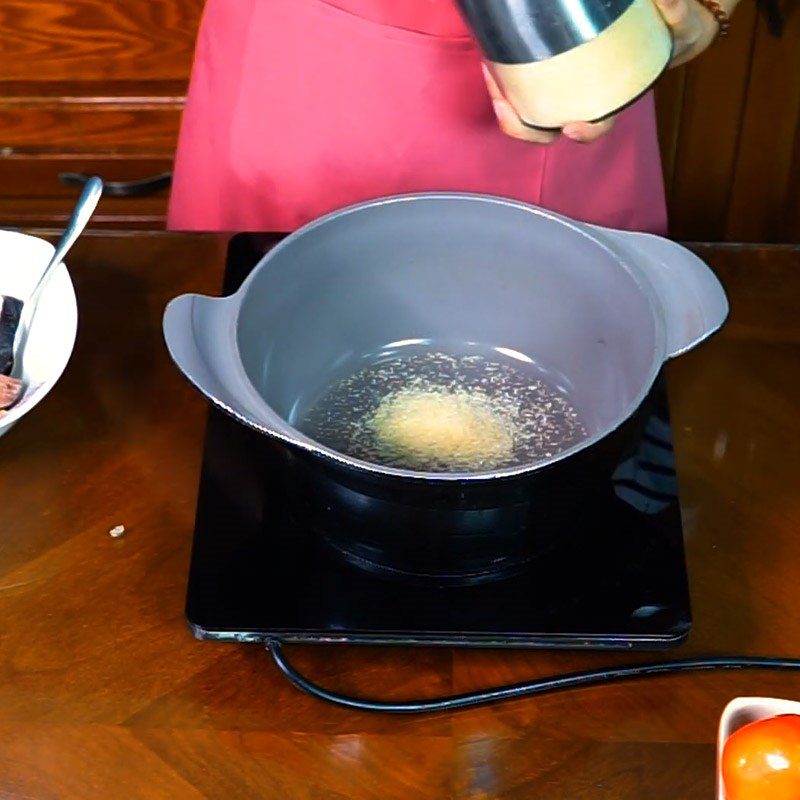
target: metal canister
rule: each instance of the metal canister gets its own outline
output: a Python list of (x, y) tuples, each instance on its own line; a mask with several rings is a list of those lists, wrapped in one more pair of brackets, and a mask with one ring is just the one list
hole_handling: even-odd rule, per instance
[(534, 128), (556, 129), (572, 121), (597, 121), (617, 112), (640, 97), (655, 83), (670, 61), (673, 43), (670, 31), (652, 0), (457, 0), (463, 14), (484, 53), (488, 66), (505, 95), (526, 125)]

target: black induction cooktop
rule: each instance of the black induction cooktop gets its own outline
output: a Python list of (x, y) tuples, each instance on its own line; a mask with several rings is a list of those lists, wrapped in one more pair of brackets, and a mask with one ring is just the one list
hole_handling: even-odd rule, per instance
[[(315, 489), (297, 472), (286, 472), (285, 446), (245, 427), (213, 408), (209, 412), (186, 606), (188, 624), (199, 638), (253, 643), (278, 638), (288, 641), (631, 649), (654, 649), (678, 645), (689, 635), (691, 620), (680, 511), (672, 447), (665, 380), (661, 378), (650, 398), (650, 414), (637, 449), (603, 483), (584, 514), (577, 516), (560, 544), (508, 575), (477, 583), (454, 584), (380, 573), (345, 557), (300, 511), (296, 498)], [(233, 292), (275, 239), (242, 233), (230, 241), (223, 293)]]

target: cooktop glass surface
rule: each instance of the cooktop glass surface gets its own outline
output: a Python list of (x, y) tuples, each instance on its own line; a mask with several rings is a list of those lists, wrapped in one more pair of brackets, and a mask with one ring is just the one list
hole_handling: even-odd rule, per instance
[[(234, 641), (261, 641), (275, 637), (289, 641), (419, 643), (495, 646), (627, 648), (661, 648), (681, 643), (689, 633), (691, 621), (679, 502), (672, 450), (665, 381), (661, 379), (650, 399), (651, 411), (638, 447), (599, 488), (592, 505), (564, 535), (563, 543), (507, 576), (468, 585), (382, 574), (349, 561), (299, 512), (295, 498), (314, 488), (297, 485), (300, 473), (286, 471), (283, 444), (270, 440), (214, 409), (209, 411), (186, 608), (189, 625), (198, 637)], [(231, 240), (223, 292), (233, 293), (275, 238), (242, 234)]]

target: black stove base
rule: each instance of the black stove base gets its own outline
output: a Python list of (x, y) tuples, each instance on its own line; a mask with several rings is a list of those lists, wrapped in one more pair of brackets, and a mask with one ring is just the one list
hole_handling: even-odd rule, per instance
[[(691, 621), (680, 512), (667, 413), (666, 389), (662, 382), (652, 394), (652, 412), (637, 452), (623, 463), (564, 532), (563, 542), (510, 572), (484, 581), (451, 583), (376, 571), (341, 552), (324, 533), (299, 514), (295, 497), (315, 490), (295, 472), (287, 473), (285, 445), (270, 440), (212, 409), (209, 416), (186, 609), (188, 623), (197, 637), (236, 642), (263, 642), (275, 637), (287, 641), (445, 645), (458, 646), (626, 649), (656, 649), (679, 645), (689, 633)], [(242, 235), (232, 239), (224, 292), (233, 292), (264, 251), (257, 237)]]

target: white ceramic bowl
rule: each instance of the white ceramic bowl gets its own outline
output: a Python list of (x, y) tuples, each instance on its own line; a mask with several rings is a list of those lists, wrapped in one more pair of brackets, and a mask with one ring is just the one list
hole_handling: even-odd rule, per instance
[(800, 715), (800, 702), (780, 699), (756, 697), (740, 697), (731, 701), (724, 710), (720, 722), (717, 746), (717, 800), (727, 800), (727, 795), (724, 790), (721, 771), (722, 757), (723, 748), (728, 738), (735, 732), (749, 723), (784, 714), (793, 714)]
[[(73, 349), (77, 330), (77, 304), (73, 286), (65, 265), (61, 264), (55, 269), (41, 296), (26, 345), (23, 361), (23, 379), (26, 387), (21, 399), (0, 421), (0, 436), (43, 399), (55, 384), (65, 369)], [(55, 248), (45, 240), (11, 231), (0, 230), (0, 294), (13, 296), (24, 300), (29, 296)]]

